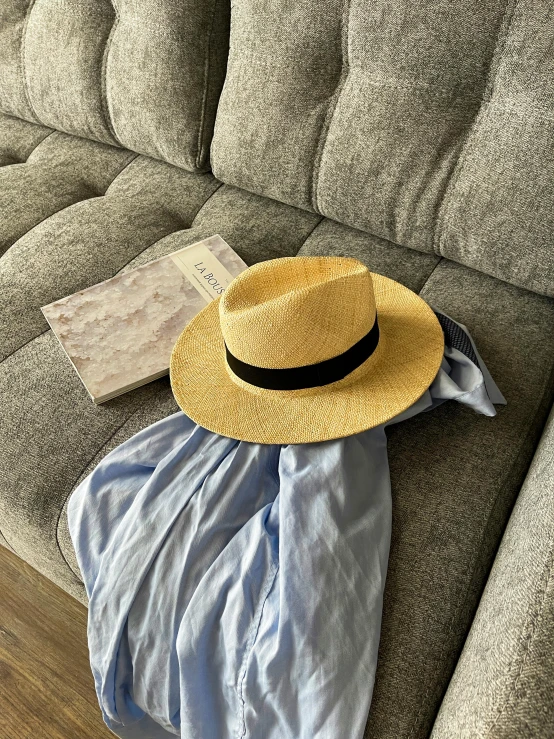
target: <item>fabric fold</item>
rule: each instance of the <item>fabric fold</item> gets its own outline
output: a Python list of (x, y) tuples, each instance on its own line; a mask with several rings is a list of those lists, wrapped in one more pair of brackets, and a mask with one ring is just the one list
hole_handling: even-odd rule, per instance
[[(89, 598), (89, 650), (98, 698), (107, 727), (124, 739), (179, 736), (185, 739), (314, 739), (337, 739), (347, 728), (352, 739), (362, 738), (370, 704), (375, 676), (391, 530), (391, 496), (385, 424), (353, 436), (324, 442), (281, 446), (241, 442), (206, 431), (179, 412), (147, 428), (107, 455), (74, 492), (68, 507), (70, 531)], [(445, 316), (445, 352), (437, 378), (413, 406), (390, 422), (397, 423), (452, 399), (486, 416), (496, 415), (493, 403), (505, 403), (465, 328)]]

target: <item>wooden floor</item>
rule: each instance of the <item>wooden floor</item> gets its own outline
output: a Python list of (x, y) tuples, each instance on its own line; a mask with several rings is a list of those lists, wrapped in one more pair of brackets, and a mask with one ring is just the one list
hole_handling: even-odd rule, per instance
[(86, 634), (86, 608), (0, 545), (0, 739), (102, 739), (115, 736), (104, 726), (96, 699), (88, 658)]

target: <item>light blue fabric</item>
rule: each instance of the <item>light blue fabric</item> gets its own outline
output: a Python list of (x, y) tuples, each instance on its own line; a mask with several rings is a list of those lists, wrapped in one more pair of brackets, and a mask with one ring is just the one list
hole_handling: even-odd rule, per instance
[[(89, 651), (99, 701), (107, 726), (120, 737), (156, 739), (179, 735), (185, 739), (329, 739), (362, 737), (369, 708), (375, 674), (391, 528), (391, 494), (384, 425), (345, 439), (302, 445), (260, 445), (223, 438), (196, 425), (180, 412), (147, 428), (110, 453), (73, 493), (68, 510), (70, 530), (89, 599)], [(456, 349), (446, 346), (442, 366), (430, 389), (392, 424), (453, 398), (486, 416), (496, 415), (492, 402), (505, 402), (490, 376)]]

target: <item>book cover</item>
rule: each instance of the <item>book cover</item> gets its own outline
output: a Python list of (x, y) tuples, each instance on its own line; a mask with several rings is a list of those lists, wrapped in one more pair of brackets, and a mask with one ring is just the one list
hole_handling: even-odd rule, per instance
[(248, 267), (244, 262), (218, 234), (192, 245), (43, 307), (42, 312), (95, 403), (101, 403), (167, 374), (172, 347), (186, 324), (212, 300), (219, 297), (234, 277)]

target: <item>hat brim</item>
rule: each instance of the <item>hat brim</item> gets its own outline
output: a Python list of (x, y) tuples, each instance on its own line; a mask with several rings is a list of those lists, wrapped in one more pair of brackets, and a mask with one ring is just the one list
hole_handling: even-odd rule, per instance
[(365, 369), (363, 365), (342, 381), (304, 391), (279, 391), (254, 388), (232, 378), (225, 357), (225, 348), (219, 320), (219, 299), (206, 306), (184, 329), (173, 348), (170, 364), (170, 376), (173, 393), (181, 409), (198, 424), (221, 435), (245, 441), (272, 444), (289, 444), (315, 442), (348, 436), (380, 425), (392, 419), (417, 401), (429, 386), (439, 370), (444, 350), (444, 335), (437, 318), (427, 303), (411, 290), (388, 278), (373, 273), (372, 277), (380, 332), (379, 346)]

